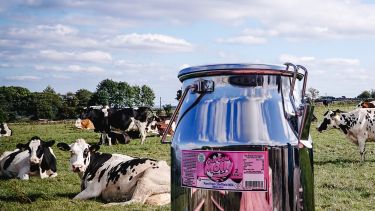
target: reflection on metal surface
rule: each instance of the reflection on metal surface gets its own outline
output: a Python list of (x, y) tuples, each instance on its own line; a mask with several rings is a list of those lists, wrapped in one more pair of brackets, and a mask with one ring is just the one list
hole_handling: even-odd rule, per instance
[[(192, 86), (199, 80), (211, 81), (215, 86), (211, 92), (203, 93), (189, 92), (180, 103), (181, 108), (178, 115), (178, 126), (173, 137), (171, 149), (172, 163), (172, 210), (314, 210), (313, 175), (313, 153), (312, 148), (307, 148), (300, 140), (312, 142), (309, 133), (310, 122), (313, 109), (304, 101), (305, 78), (301, 90), (297, 88), (303, 76), (307, 74), (307, 70), (297, 65), (293, 71), (288, 70), (286, 66), (248, 65), (213, 65), (184, 69), (179, 73), (179, 77), (183, 82), (182, 90)], [(267, 191), (235, 191), (182, 187), (181, 176), (182, 150), (234, 151), (268, 151), (269, 173)], [(304, 74), (300, 73), (299, 69), (305, 70)], [(294, 83), (293, 76), (298, 79)]]

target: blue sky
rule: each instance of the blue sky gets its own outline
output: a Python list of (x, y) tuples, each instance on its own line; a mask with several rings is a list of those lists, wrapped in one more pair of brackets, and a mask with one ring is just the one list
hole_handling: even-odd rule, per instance
[(181, 85), (176, 75), (183, 67), (217, 63), (251, 63), (282, 64), (286, 62), (292, 62), (306, 66), (309, 71), (308, 87), (315, 87), (323, 95), (355, 97), (363, 91), (375, 89), (374, 67), (375, 55), (375, 1), (341, 0), (324, 0), (304, 1), (286, 0), (282, 1), (240, 0), (225, 1), (217, 0), (196, 1), (164, 0), (121, 1), (83, 0), (0, 0), (0, 85), (11, 86), (22, 86), (34, 91), (41, 91), (50, 84), (58, 93), (74, 92), (82, 87), (94, 92), (99, 81), (108, 78), (117, 81), (125, 81), (133, 85), (148, 85), (155, 91), (157, 102), (161, 96), (163, 104), (177, 104), (174, 96)]

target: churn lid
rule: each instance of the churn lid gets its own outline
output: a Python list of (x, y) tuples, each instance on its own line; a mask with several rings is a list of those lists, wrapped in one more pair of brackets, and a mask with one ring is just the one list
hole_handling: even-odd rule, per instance
[[(190, 78), (203, 77), (209, 76), (228, 75), (238, 75), (255, 74), (278, 75), (289, 76), (293, 76), (293, 68), (288, 69), (287, 65), (277, 65), (255, 64), (214, 64), (212, 65), (207, 65), (190, 67), (183, 69), (178, 73), (178, 77), (180, 81), (183, 81)], [(299, 73), (297, 77), (300, 79), (304, 76)]]

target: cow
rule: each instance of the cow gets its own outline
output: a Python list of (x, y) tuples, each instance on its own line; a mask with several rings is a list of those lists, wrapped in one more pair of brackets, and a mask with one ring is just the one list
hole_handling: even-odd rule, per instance
[(82, 119), (78, 118), (75, 123), (75, 127), (82, 129), (88, 129), (86, 130), (95, 129), (94, 125), (93, 124), (89, 119), (85, 119), (81, 120)]
[(12, 130), (8, 127), (6, 123), (1, 123), (0, 126), (0, 137), (11, 136), (12, 134)]
[[(166, 121), (158, 122), (157, 125), (158, 131), (158, 135), (162, 136), (167, 127), (170, 122), (170, 120), (164, 120)], [(173, 122), (171, 127), (170, 131), (168, 131), (167, 135), (169, 136), (174, 134), (174, 133), (176, 126), (175, 122)]]
[(365, 145), (366, 141), (375, 141), (375, 109), (366, 109), (361, 108), (348, 112), (344, 112), (339, 110), (333, 111), (329, 110), (324, 114), (324, 118), (321, 124), (317, 125), (317, 129), (320, 133), (324, 130), (328, 129), (329, 126), (339, 129), (345, 134), (347, 138), (355, 144), (359, 146), (359, 150), (361, 157), (361, 162), (365, 162)]
[(7, 151), (2, 154), (0, 158), (0, 176), (3, 176), (7, 178), (14, 178), (16, 177), (22, 180), (28, 180), (30, 175), (39, 175), (42, 179), (50, 177), (57, 177), (56, 158), (51, 147), (55, 142), (54, 140), (46, 141), (41, 140), (38, 136), (33, 136), (28, 143), (24, 144), (17, 144), (17, 149), (13, 151)]
[(118, 109), (110, 108), (106, 106), (100, 109), (92, 108), (88, 108), (85, 113), (81, 114), (81, 119), (89, 119), (93, 122), (95, 129), (94, 131), (102, 133), (100, 144), (104, 144), (106, 139), (108, 141), (108, 145), (112, 145), (111, 139), (108, 135), (112, 128), (118, 129), (126, 132), (135, 130), (140, 132), (141, 140), (141, 144), (144, 144), (145, 139), (148, 131), (150, 131), (152, 126), (156, 124), (158, 118), (152, 111), (149, 107), (138, 107), (137, 109), (129, 108)]
[(131, 139), (129, 135), (127, 133), (120, 131), (113, 131), (113, 130), (109, 132), (108, 135), (111, 140), (111, 142), (115, 143), (119, 142), (118, 143), (126, 144), (130, 143), (130, 139)]
[(357, 107), (362, 108), (375, 108), (375, 101), (364, 101), (360, 102), (357, 106)]
[(106, 202), (122, 202), (117, 204), (124, 205), (134, 203), (144, 203), (156, 205), (164, 205), (170, 203), (170, 166), (164, 161), (159, 161), (148, 158), (134, 158), (126, 155), (102, 153), (98, 152), (100, 145), (90, 145), (83, 139), (77, 139), (76, 142), (69, 145), (65, 143), (58, 143), (57, 147), (62, 150), (71, 152), (70, 162), (71, 170), (77, 173), (81, 179), (81, 192), (73, 198), (83, 200), (100, 197)]

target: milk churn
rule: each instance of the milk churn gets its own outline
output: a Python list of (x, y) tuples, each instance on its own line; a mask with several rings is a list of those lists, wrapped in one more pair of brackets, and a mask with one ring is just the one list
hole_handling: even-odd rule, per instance
[[(287, 63), (283, 65), (244, 64), (226, 64), (199, 66), (184, 69), (179, 72), (178, 77), (182, 83), (182, 94), (175, 112), (172, 117), (177, 124), (171, 145), (171, 174), (172, 178), (171, 191), (171, 206), (172, 210), (271, 210), (314, 210), (313, 169), (313, 159), (312, 142), (309, 131), (313, 109), (305, 95), (307, 76), (307, 70), (304, 66)], [(165, 135), (161, 141), (165, 142)]]

